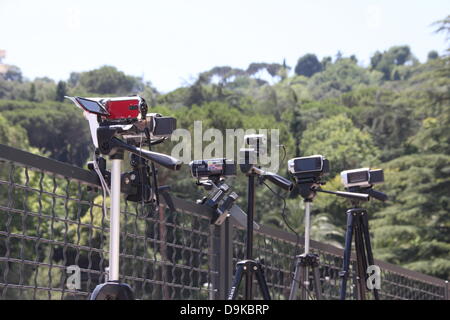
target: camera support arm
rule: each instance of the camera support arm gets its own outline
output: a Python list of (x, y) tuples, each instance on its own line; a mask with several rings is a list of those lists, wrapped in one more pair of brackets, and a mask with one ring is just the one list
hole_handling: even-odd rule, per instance
[(388, 195), (382, 192), (374, 190), (371, 188), (361, 191), (368, 194), (369, 196), (374, 198), (380, 201), (384, 201), (383, 202), (388, 200)]
[(287, 191), (291, 191), (294, 185), (293, 182), (279, 175), (272, 172), (266, 171), (263, 170), (254, 166), (253, 165), (250, 172), (254, 173), (261, 177), (261, 178), (269, 180), (271, 182), (281, 188)]
[(353, 192), (333, 191), (324, 190), (320, 188), (318, 188), (314, 191), (320, 192), (337, 195), (338, 196), (354, 200), (363, 201), (369, 201), (369, 195), (367, 194)]
[(179, 170), (181, 166), (181, 161), (173, 157), (163, 154), (155, 152), (144, 150), (126, 143), (114, 136), (120, 132), (120, 128), (108, 126), (104, 127), (99, 127), (97, 130), (97, 134), (99, 149), (102, 154), (111, 155), (115, 153), (119, 150), (125, 150), (151, 161), (156, 163), (166, 168), (173, 170)]

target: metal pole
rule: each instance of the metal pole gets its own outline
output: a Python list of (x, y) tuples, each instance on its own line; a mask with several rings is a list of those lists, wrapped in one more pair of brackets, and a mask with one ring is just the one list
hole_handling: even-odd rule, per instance
[[(247, 230), (246, 253), (246, 260), (252, 260), (253, 238), (253, 222), (254, 216), (255, 194), (255, 174), (250, 174), (248, 178), (248, 199), (247, 222)], [(246, 277), (245, 300), (252, 300), (252, 272), (246, 272)]]
[(119, 281), (119, 265), (120, 243), (120, 200), (121, 192), (120, 194), (121, 182), (121, 163), (122, 159), (112, 159), (111, 162), (112, 163), (111, 170), (111, 192), (110, 199), (111, 203), (110, 224), (110, 234), (109, 263), (109, 274), (108, 281)]
[(305, 246), (305, 255), (309, 254), (310, 248), (310, 231), (311, 227), (310, 214), (311, 201), (307, 200), (304, 201), (305, 205), (305, 215), (304, 219), (305, 223), (305, 238), (304, 242)]

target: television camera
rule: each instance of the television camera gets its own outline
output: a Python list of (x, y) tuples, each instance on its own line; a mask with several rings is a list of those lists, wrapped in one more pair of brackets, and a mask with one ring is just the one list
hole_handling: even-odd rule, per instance
[[(176, 127), (176, 119), (169, 117), (164, 117), (159, 114), (148, 114), (148, 107), (144, 99), (138, 96), (129, 97), (101, 98), (67, 97), (78, 107), (84, 111), (84, 115), (89, 123), (92, 140), (96, 149), (94, 160), (87, 165), (98, 174), (104, 196), (109, 192), (111, 201), (109, 255), (109, 269), (107, 282), (97, 286), (89, 298), (93, 300), (106, 300), (133, 299), (133, 292), (127, 284), (119, 283), (120, 224), (120, 212), (121, 190), (127, 194), (127, 200), (153, 204), (155, 208), (159, 206), (158, 190), (155, 163), (172, 170), (179, 170), (181, 166), (181, 161), (168, 155), (151, 151), (151, 146), (162, 142), (170, 136)], [(121, 167), (124, 156), (124, 151), (129, 151), (131, 155), (130, 164), (134, 170), (121, 174)], [(109, 156), (111, 161), (111, 171), (106, 171), (106, 160), (100, 154)], [(148, 145), (148, 150), (143, 149), (144, 145)], [(153, 185), (149, 180), (153, 175)], [(106, 215), (106, 204), (103, 208)], [(161, 190), (168, 190), (164, 186)]]

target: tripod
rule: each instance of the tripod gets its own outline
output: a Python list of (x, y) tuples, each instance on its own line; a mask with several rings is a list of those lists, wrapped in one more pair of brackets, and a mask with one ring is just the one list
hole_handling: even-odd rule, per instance
[[(354, 233), (356, 257), (359, 300), (365, 300), (366, 296), (366, 284), (367, 270), (368, 266), (374, 265), (374, 261), (370, 239), (367, 213), (366, 209), (358, 208), (358, 201), (354, 200), (353, 203), (353, 208), (347, 210), (347, 225), (343, 263), (343, 269), (340, 274), (341, 278), (340, 297), (341, 300), (345, 300), (349, 268), (350, 264), (352, 239)], [(359, 192), (364, 193), (380, 201), (386, 201), (388, 198), (386, 194), (375, 190), (374, 191), (371, 186), (366, 188), (356, 187), (349, 188), (349, 191), (354, 192)], [(373, 291), (374, 299), (379, 301), (379, 296), (378, 289), (374, 287)], [(366, 201), (370, 201), (368, 197)]]
[(261, 180), (266, 179), (278, 186), (288, 191), (292, 190), (293, 184), (291, 181), (274, 173), (265, 171), (253, 165), (252, 156), (254, 156), (254, 149), (240, 149), (244, 154), (244, 163), (240, 165), (241, 171), (245, 173), (248, 177), (248, 197), (247, 220), (246, 259), (239, 261), (236, 266), (235, 276), (228, 296), (228, 300), (234, 300), (237, 296), (244, 273), (246, 277), (246, 283), (244, 299), (248, 300), (252, 300), (252, 286), (253, 274), (256, 278), (262, 295), (264, 300), (271, 300), (269, 290), (265, 278), (263, 267), (260, 261), (252, 260), (253, 252), (253, 234), (255, 202), (255, 179), (258, 175)]
[(307, 287), (309, 283), (309, 270), (312, 270), (313, 278), (313, 283), (317, 301), (322, 299), (320, 282), (319, 261), (318, 255), (310, 253), (310, 210), (312, 199), (304, 199), (305, 207), (305, 250), (303, 254), (296, 256), (296, 265), (290, 293), (289, 300), (296, 300), (298, 286), (301, 285), (301, 299), (306, 301), (307, 295)]
[[(341, 278), (340, 299), (345, 301), (349, 266), (350, 266), (351, 250), (353, 234), (354, 234), (356, 256), (358, 287), (359, 298), (365, 301), (366, 291), (366, 271), (369, 265), (374, 265), (374, 260), (370, 240), (367, 213), (363, 208), (352, 208), (347, 211), (347, 228), (345, 242), (343, 266), (343, 270), (340, 274)], [(375, 300), (379, 300), (378, 290), (374, 287), (373, 292)]]
[(319, 177), (310, 175), (298, 176), (296, 178), (296, 179), (299, 193), (304, 200), (305, 206), (305, 251), (302, 255), (296, 256), (296, 265), (290, 293), (289, 300), (294, 300), (297, 295), (298, 286), (302, 286), (301, 295), (301, 299), (306, 301), (307, 295), (307, 287), (309, 284), (309, 271), (312, 270), (314, 291), (317, 300), (322, 300), (322, 295), (319, 267), (319, 259), (318, 255), (310, 253), (310, 230), (311, 226), (310, 219), (310, 214), (311, 204), (316, 195), (317, 192), (327, 193), (346, 198), (358, 200), (367, 200), (369, 195), (353, 192), (332, 191), (321, 189), (320, 186), (324, 184)]
[[(110, 197), (111, 201), (110, 220), (109, 261), (108, 281), (99, 285), (95, 288), (90, 297), (90, 300), (131, 300), (135, 298), (131, 287), (127, 284), (119, 282), (120, 231), (120, 206), (122, 177), (121, 172), (121, 168), (124, 157), (124, 149), (139, 157), (147, 160), (155, 162), (169, 169), (176, 170), (180, 168), (181, 162), (173, 157), (158, 153), (141, 149), (126, 143), (115, 137), (116, 131), (108, 127), (99, 127), (97, 130), (98, 143), (100, 147), (99, 151), (103, 154), (109, 155), (111, 160), (111, 165), (110, 180), (111, 190)], [(136, 201), (140, 198), (145, 196), (145, 192), (134, 196)], [(106, 172), (106, 163), (101, 170), (100, 175)], [(125, 186), (127, 184), (126, 179), (124, 179)], [(134, 201), (129, 197), (129, 201)]]
[(271, 300), (269, 290), (266, 282), (262, 265), (259, 261), (252, 260), (253, 244), (253, 226), (255, 198), (255, 173), (250, 173), (248, 177), (248, 200), (247, 223), (246, 255), (246, 259), (238, 262), (236, 266), (235, 276), (233, 280), (229, 295), (227, 300), (232, 300), (236, 299), (243, 275), (245, 274), (246, 279), (245, 296), (244, 295), (245, 300), (252, 300), (252, 287), (253, 273), (257, 280), (264, 300)]
[(132, 289), (128, 284), (123, 283), (119, 283), (119, 270), (120, 238), (120, 213), (121, 179), (121, 166), (123, 159), (123, 151), (118, 151), (111, 156), (111, 196), (110, 230), (109, 253), (109, 269), (107, 282), (101, 284), (96, 287), (90, 297), (90, 300), (134, 300), (134, 295)]

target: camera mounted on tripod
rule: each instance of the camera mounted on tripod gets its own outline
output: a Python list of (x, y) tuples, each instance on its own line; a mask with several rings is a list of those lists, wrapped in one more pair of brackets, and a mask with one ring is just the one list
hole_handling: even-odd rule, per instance
[(368, 194), (359, 193), (353, 190), (347, 190), (351, 192), (333, 191), (324, 190), (320, 187), (326, 183), (322, 181), (322, 177), (328, 175), (330, 171), (330, 164), (328, 159), (321, 155), (314, 155), (310, 156), (293, 158), (288, 161), (288, 169), (295, 179), (299, 193), (305, 201), (310, 202), (313, 200), (317, 192), (327, 193), (351, 199), (362, 200), (368, 200)]
[[(171, 117), (163, 117), (158, 114), (147, 114), (148, 110), (147, 104), (143, 98), (138, 96), (133, 96), (129, 97), (107, 98), (97, 98), (65, 97), (72, 101), (80, 108), (85, 111), (84, 115), (89, 122), (92, 139), (95, 147), (104, 155), (108, 155), (112, 156), (116, 154), (120, 157), (124, 150), (173, 170), (178, 170), (181, 165), (181, 161), (167, 155), (145, 150), (138, 148), (146, 144), (151, 145), (161, 142), (171, 135), (176, 127), (176, 119)], [(125, 141), (118, 138), (122, 137)]]
[(236, 165), (233, 160), (229, 160), (225, 158), (216, 158), (212, 159), (196, 160), (190, 162), (191, 174), (196, 179), (200, 185), (201, 181), (210, 180), (217, 184), (221, 180), (227, 177), (236, 175)]
[(321, 155), (312, 155), (312, 156), (292, 158), (288, 162), (288, 169), (296, 181), (300, 195), (305, 199), (311, 200), (315, 197), (317, 189), (325, 183), (321, 180), (323, 176), (329, 175), (330, 167), (329, 160)]
[[(89, 122), (93, 142), (98, 151), (95, 158), (96, 166), (92, 162), (88, 163), (88, 168), (93, 170), (97, 167), (96, 174), (101, 174), (108, 186), (110, 182), (110, 172), (106, 170), (106, 160), (98, 155), (101, 154), (123, 159), (123, 150), (130, 151), (130, 164), (133, 171), (121, 173), (121, 189), (127, 196), (127, 200), (137, 202), (142, 201), (147, 203), (157, 199), (156, 172), (153, 162), (173, 170), (178, 170), (181, 165), (180, 161), (170, 156), (150, 151), (152, 145), (162, 142), (170, 136), (176, 127), (176, 119), (171, 117), (164, 117), (156, 113), (148, 113), (148, 107), (144, 98), (137, 96), (128, 97), (100, 98), (66, 97), (84, 111), (84, 116)], [(153, 174), (154, 180), (153, 193), (150, 178)], [(142, 149), (143, 145), (148, 145), (149, 150)], [(147, 161), (152, 161), (151, 167)]]
[(380, 201), (387, 201), (389, 196), (379, 191), (374, 190), (373, 187), (376, 184), (380, 184), (384, 182), (384, 174), (382, 169), (358, 168), (360, 169), (347, 170), (341, 172), (341, 179), (344, 186), (348, 191), (353, 192), (364, 193)]
[[(192, 160), (189, 165), (190, 167), (192, 176), (197, 179), (197, 185), (202, 186), (207, 190), (210, 191), (208, 195), (197, 201), (198, 204), (205, 205), (213, 210), (213, 214), (210, 223), (218, 225), (222, 224), (228, 217), (232, 216), (239, 223), (245, 227), (246, 215), (238, 205), (234, 204), (238, 197), (238, 196), (234, 191), (226, 195), (231, 189), (225, 182), (225, 177), (236, 176), (236, 165), (234, 161), (223, 158), (216, 158), (212, 159)], [(258, 230), (260, 226), (255, 223), (254, 226)]]

